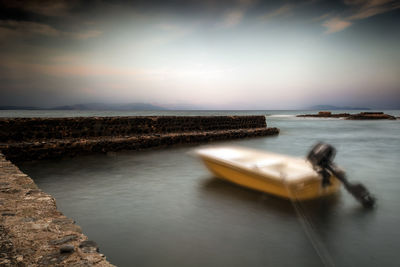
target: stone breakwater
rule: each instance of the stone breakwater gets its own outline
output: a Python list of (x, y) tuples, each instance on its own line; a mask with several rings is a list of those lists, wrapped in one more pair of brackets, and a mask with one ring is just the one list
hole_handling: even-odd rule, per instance
[(386, 114), (382, 112), (363, 112), (356, 114), (342, 113), (332, 114), (331, 112), (327, 111), (322, 111), (317, 114), (307, 114), (297, 115), (297, 117), (307, 117), (328, 118), (343, 118), (347, 120), (396, 120), (396, 117)]
[(0, 266), (102, 266), (113, 266), (106, 260), (105, 256), (99, 253), (97, 245), (93, 242), (87, 240), (80, 227), (72, 220), (66, 217), (57, 210), (55, 199), (37, 188), (32, 179), (23, 173), (0, 153)]
[(56, 118), (24, 118), (0, 119), (0, 266), (112, 266), (100, 252), (98, 246), (84, 235), (80, 227), (57, 210), (55, 199), (38, 188), (30, 177), (20, 171), (10, 160), (14, 162), (62, 156), (133, 149), (142, 149), (180, 144), (206, 142), (218, 140), (259, 136), (275, 135), (279, 133), (278, 128), (267, 128), (265, 116), (217, 116), (213, 117), (128, 117)]
[(100, 117), (78, 118), (24, 118), (0, 119), (0, 151), (10, 160), (14, 162), (65, 156), (74, 156), (78, 154), (84, 154), (125, 150), (132, 150), (168, 146), (177, 144), (200, 143), (221, 140), (259, 136), (275, 135), (279, 133), (278, 128), (268, 128), (264, 116), (234, 116), (184, 117), (162, 116), (152, 116), (150, 117)]

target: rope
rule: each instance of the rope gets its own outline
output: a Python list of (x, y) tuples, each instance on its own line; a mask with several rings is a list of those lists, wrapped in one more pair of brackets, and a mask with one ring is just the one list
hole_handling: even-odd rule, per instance
[[(305, 233), (316, 253), (319, 257), (324, 266), (329, 267), (334, 267), (335, 265), (328, 251), (318, 236), (314, 229), (315, 229), (312, 223), (307, 217), (304, 210), (301, 206), (300, 202), (296, 201), (297, 196), (296, 199), (290, 198), (292, 204), (296, 212), (298, 218), (303, 229)], [(289, 194), (293, 195), (289, 188), (285, 174), (281, 172), (282, 177), (286, 188)]]

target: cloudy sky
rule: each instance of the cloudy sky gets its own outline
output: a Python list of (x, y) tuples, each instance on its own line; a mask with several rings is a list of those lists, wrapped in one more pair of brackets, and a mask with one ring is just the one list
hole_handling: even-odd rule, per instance
[(73, 1), (38, 1), (0, 0), (0, 105), (23, 105), (46, 106), (95, 102), (122, 103), (142, 102), (172, 107), (196, 107), (210, 109), (295, 109), (317, 104), (364, 106), (375, 108), (400, 108), (400, 0), (284, 1), (238, 0), (112, 1)]

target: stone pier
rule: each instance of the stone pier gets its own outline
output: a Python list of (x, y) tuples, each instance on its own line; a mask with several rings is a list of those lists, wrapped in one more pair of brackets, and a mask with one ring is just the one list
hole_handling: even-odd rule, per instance
[(31, 178), (20, 171), (14, 163), (22, 161), (111, 151), (132, 150), (169, 146), (178, 144), (199, 143), (238, 138), (274, 135), (280, 133), (278, 128), (267, 128), (265, 116), (215, 116), (211, 117), (101, 117), (79, 118), (0, 118), (0, 266), (112, 266), (101, 252), (94, 241), (90, 241), (75, 222), (57, 210), (55, 199), (39, 189)]
[(125, 150), (134, 150), (157, 147), (162, 147), (180, 144), (201, 143), (222, 140), (261, 136), (275, 135), (279, 133), (278, 128), (267, 128), (265, 116), (189, 116), (185, 117), (163, 116), (152, 116), (148, 117), (93, 117), (71, 118), (24, 118), (0, 119), (0, 151), (10, 160), (14, 162), (65, 156), (74, 156), (80, 154), (87, 154), (99, 152), (107, 152)]

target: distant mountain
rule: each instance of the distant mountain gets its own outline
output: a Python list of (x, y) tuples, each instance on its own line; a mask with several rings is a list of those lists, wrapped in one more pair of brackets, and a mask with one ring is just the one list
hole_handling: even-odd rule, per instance
[(370, 110), (370, 108), (360, 107), (341, 106), (326, 105), (317, 105), (310, 107), (310, 110)]
[(166, 104), (165, 107), (169, 110), (185, 110), (189, 111), (202, 110), (208, 110), (208, 109), (198, 105), (186, 104)]
[(42, 108), (35, 107), (29, 106), (0, 106), (0, 110), (41, 110)]
[(0, 106), (0, 110), (116, 110), (120, 111), (137, 110), (168, 110), (162, 107), (150, 104), (144, 103), (117, 104), (93, 103), (88, 103), (86, 104), (82, 104), (68, 105), (60, 106), (49, 108), (38, 107), (24, 106)]

